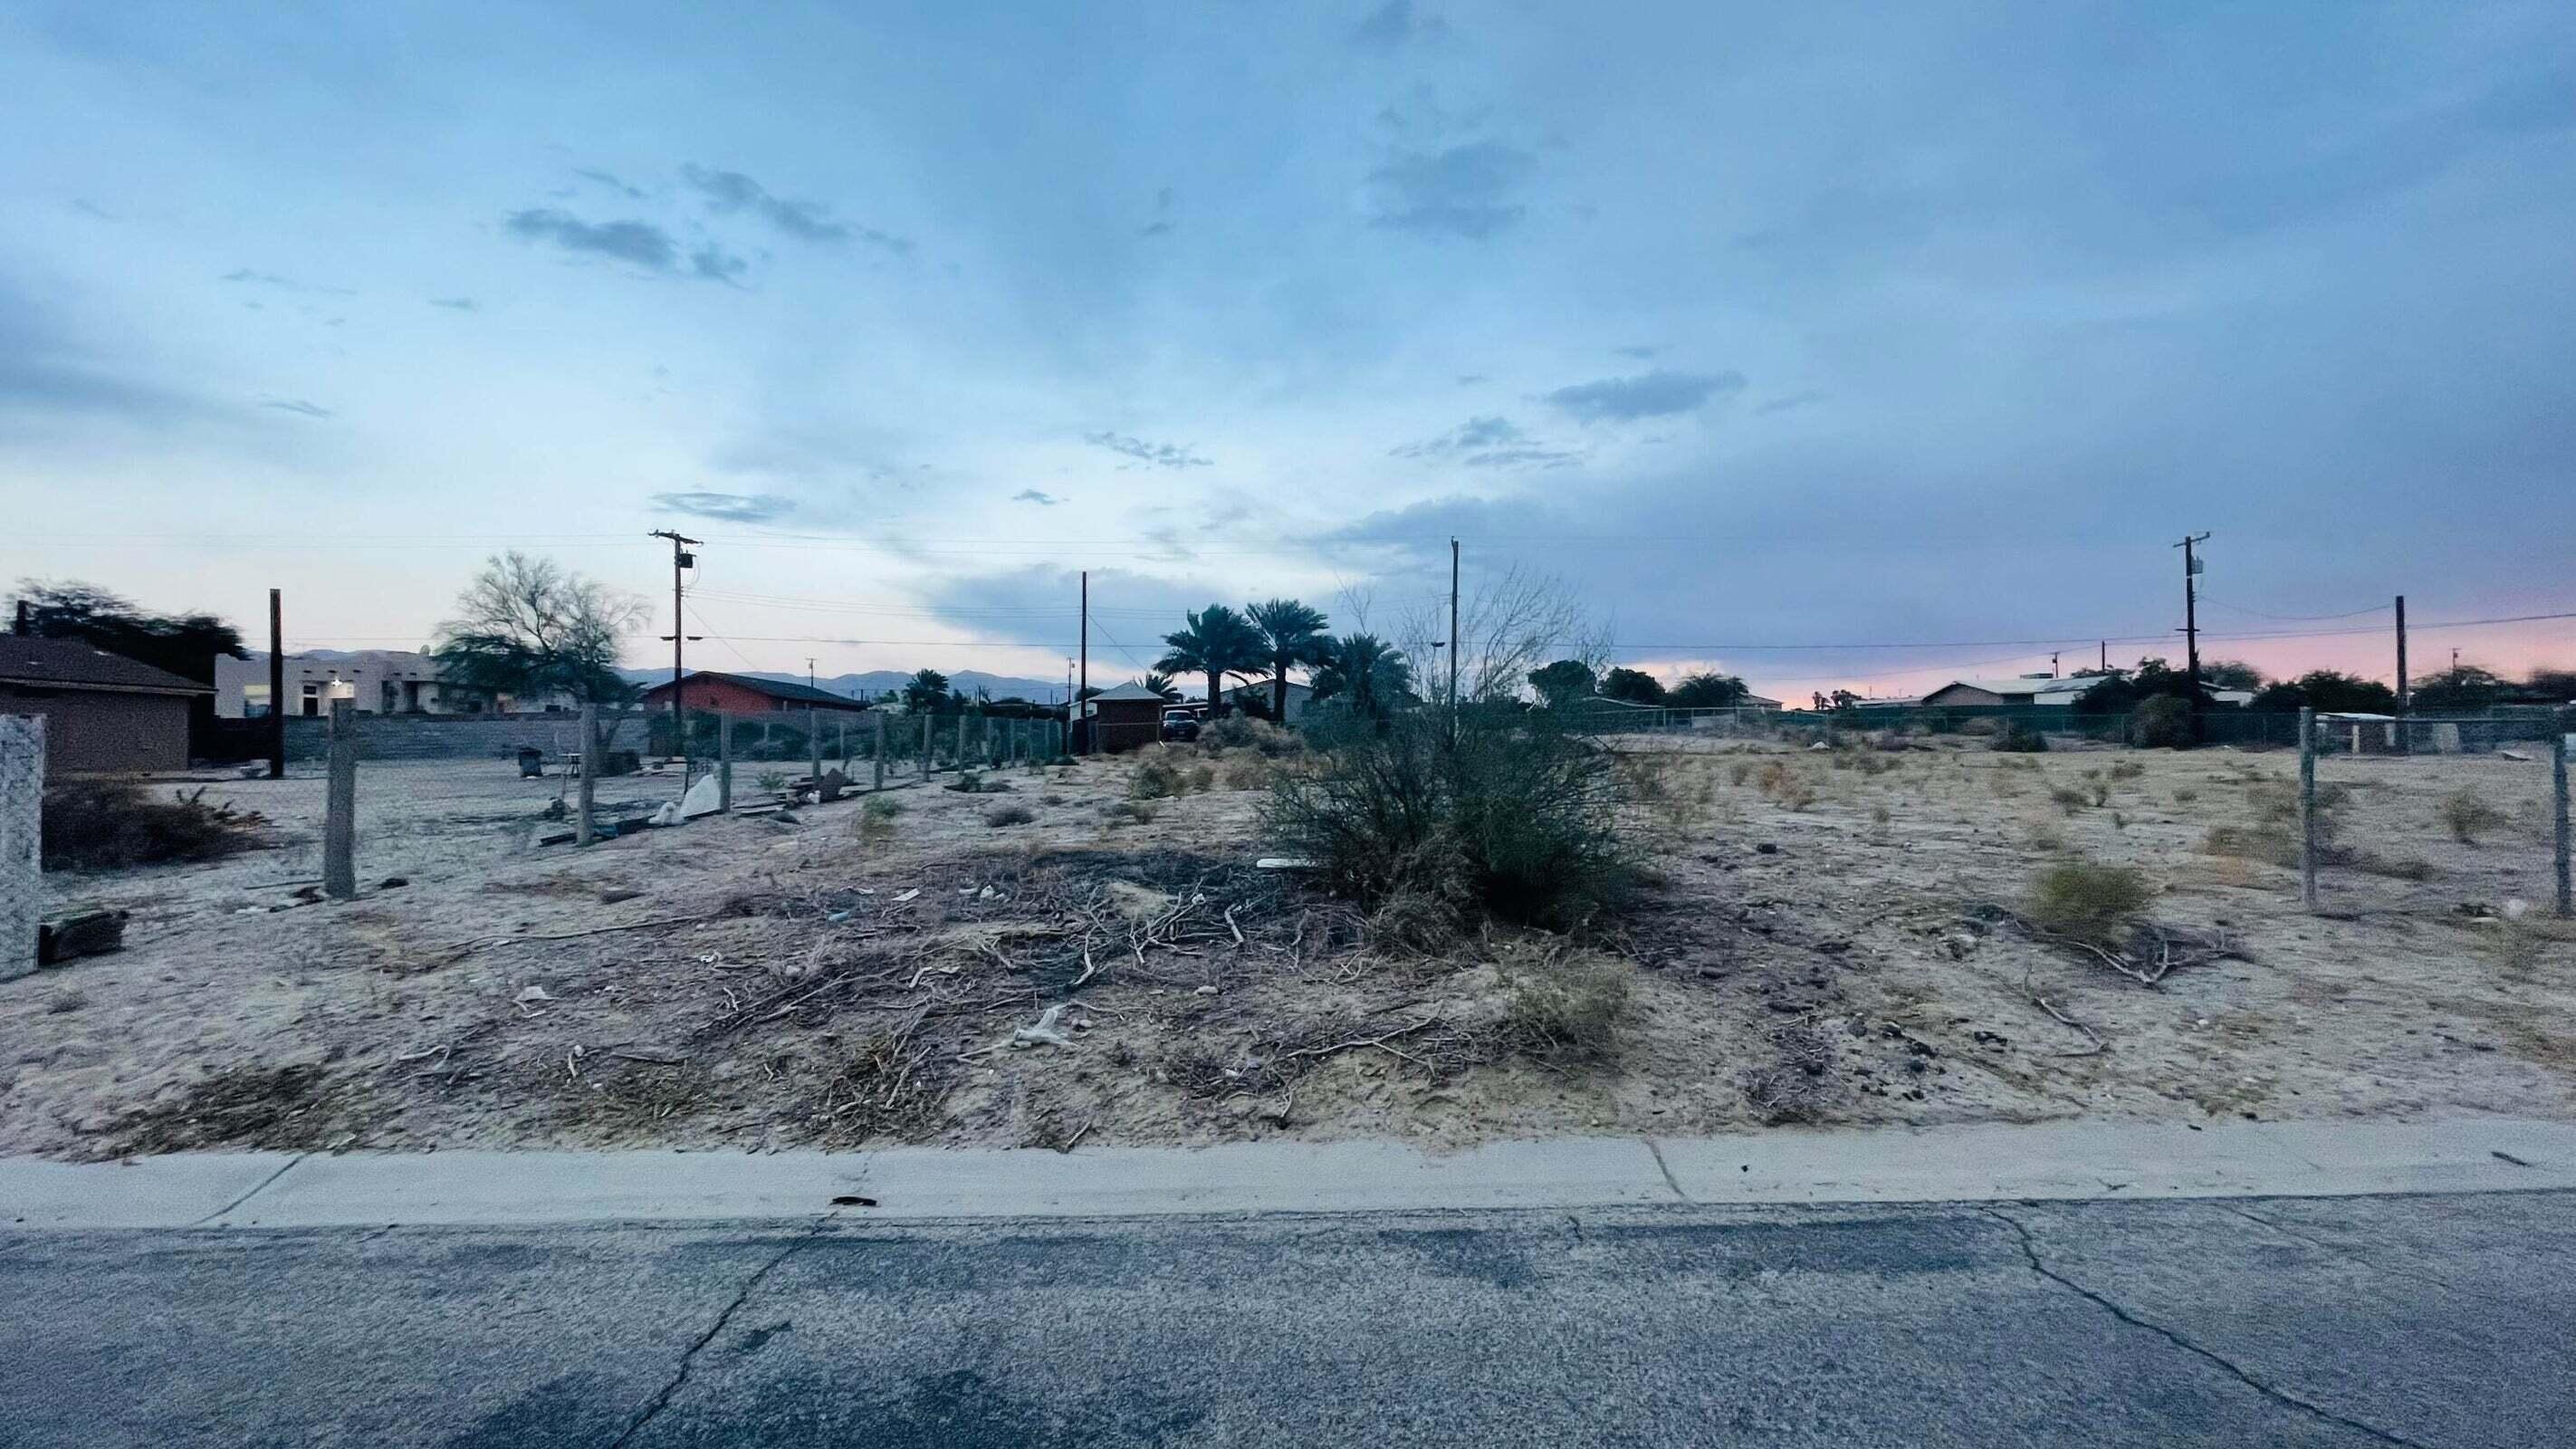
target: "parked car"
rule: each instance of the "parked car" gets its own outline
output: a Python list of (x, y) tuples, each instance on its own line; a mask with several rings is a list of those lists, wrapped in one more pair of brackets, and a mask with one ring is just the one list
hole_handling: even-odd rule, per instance
[(1198, 739), (1201, 726), (1197, 716), (1186, 710), (1175, 709), (1166, 711), (1163, 716), (1162, 739), (1166, 742), (1192, 742)]

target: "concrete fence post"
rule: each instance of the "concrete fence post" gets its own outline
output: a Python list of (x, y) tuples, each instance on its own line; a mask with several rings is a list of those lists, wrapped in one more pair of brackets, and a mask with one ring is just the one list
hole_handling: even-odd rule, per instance
[(46, 748), (44, 717), (0, 715), (0, 981), (35, 972), (43, 917), (41, 867), (41, 827)]
[(957, 718), (955, 750), (955, 766), (961, 771), (966, 768), (969, 758), (967, 748), (968, 716), (961, 712)]
[(872, 763), (873, 789), (881, 791), (885, 784), (886, 716), (882, 711), (872, 711), (874, 722), (873, 758)]
[(2302, 902), (2305, 909), (2313, 912), (2318, 906), (2317, 878), (2317, 827), (2315, 807), (2315, 781), (2316, 763), (2313, 707), (2303, 706), (2299, 713), (2299, 804), (2301, 831), (2300, 858)]
[(598, 747), (597, 708), (595, 704), (585, 702), (580, 709), (580, 753), (576, 837), (577, 846), (587, 847), (595, 838), (595, 784), (600, 765), (601, 752)]
[(329, 724), (323, 874), (324, 894), (335, 900), (350, 900), (356, 896), (354, 858), (357, 758), (358, 743), (351, 700), (332, 700)]
[(809, 771), (810, 778), (816, 783), (818, 799), (820, 795), (820, 784), (823, 773), (822, 764), (823, 754), (819, 731), (819, 715), (815, 707), (809, 703), (806, 716), (810, 762)]
[(715, 714), (718, 758), (717, 768), (719, 813), (730, 813), (733, 806), (733, 780), (734, 774), (731, 744), (731, 723), (728, 715), (720, 709)]
[(2571, 899), (2571, 841), (2570, 790), (2568, 766), (2569, 736), (2562, 718), (2553, 727), (2552, 762), (2554, 844), (2555, 910), (2560, 919), (2576, 915), (2576, 899)]
[(922, 779), (927, 780), (933, 771), (933, 718), (926, 713), (922, 716), (921, 727), (921, 756), (919, 773)]

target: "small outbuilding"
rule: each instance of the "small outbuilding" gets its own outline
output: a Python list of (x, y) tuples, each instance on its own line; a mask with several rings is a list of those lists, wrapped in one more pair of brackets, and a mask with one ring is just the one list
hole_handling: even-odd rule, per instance
[(1081, 704), (1082, 718), (1076, 726), (1076, 750), (1086, 753), (1115, 753), (1160, 741), (1164, 711), (1170, 704), (1164, 696), (1131, 681), (1091, 696)]
[(49, 773), (99, 772), (140, 773), (185, 770), (189, 764), (190, 714), (194, 701), (213, 695), (212, 687), (101, 649), (83, 640), (0, 634), (0, 714), (42, 716), (46, 721), (47, 768)]
[[(684, 696), (684, 709), (746, 714), (808, 709), (862, 712), (869, 707), (864, 701), (801, 684), (753, 676), (694, 670), (680, 680), (676, 689)], [(671, 707), (675, 686), (668, 682), (650, 688), (641, 698), (644, 708), (667, 711)]]

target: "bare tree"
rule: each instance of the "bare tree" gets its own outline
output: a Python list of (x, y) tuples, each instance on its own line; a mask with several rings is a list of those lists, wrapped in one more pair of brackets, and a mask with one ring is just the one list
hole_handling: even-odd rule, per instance
[(455, 616), (440, 625), (431, 653), (439, 664), (441, 683), (495, 695), (535, 696), (563, 692), (584, 703), (626, 703), (639, 691), (617, 672), (621, 638), (641, 625), (649, 612), (642, 600), (566, 570), (551, 560), (532, 558), (514, 551), (493, 557), (458, 597)]
[[(1514, 563), (1477, 581), (1459, 600), (1458, 692), (1463, 702), (1493, 701), (1520, 697), (1533, 670), (1558, 659), (1574, 659), (1597, 675), (1607, 670), (1612, 650), (1606, 621), (1593, 614), (1572, 585), (1560, 577)], [(1426, 698), (1443, 698), (1447, 683), (1447, 605), (1445, 599), (1419, 603), (1405, 612), (1396, 627), (1396, 642), (1413, 663), (1418, 686)]]

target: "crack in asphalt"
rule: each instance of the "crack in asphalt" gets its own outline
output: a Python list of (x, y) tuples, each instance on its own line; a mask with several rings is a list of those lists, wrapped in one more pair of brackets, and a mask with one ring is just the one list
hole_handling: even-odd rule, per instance
[(251, 1188), (217, 1210), (186, 1225), (190, 1228), (202, 1226), (220, 1219), (237, 1209), (270, 1186), (309, 1157), (310, 1153), (299, 1153)]
[(670, 1401), (689, 1379), (697, 1357), (722, 1331), (760, 1285), (773, 1271), (819, 1236), (835, 1215), (827, 1214), (817, 1219), (808, 1231), (782, 1249), (748, 1277), (732, 1299), (719, 1312), (708, 1328), (684, 1350), (672, 1376), (610, 1445), (608, 1449), (622, 1449), (668, 1406)]
[(2365, 1434), (2375, 1440), (2407, 1449), (2425, 1449), (2415, 1441), (2312, 1403), (2266, 1383), (2221, 1354), (2195, 1343), (2178, 1332), (2134, 1315), (2106, 1295), (2087, 1288), (2044, 1264), (2028, 1226), (2000, 1209), (1988, 1205), (1979, 1210), (2012, 1228), (2028, 1265), (2035, 1274), (2100, 1307), (2122, 1323), (2155, 1334), (2173, 1346), (2213, 1364), (2265, 1398), (2321, 1421)]
[(1641, 1139), (1647, 1147), (1665, 1181), (1678, 1200), (1685, 1204), (1694, 1202), (1681, 1187), (1656, 1142), (1651, 1138)]
[(2374, 1272), (2405, 1278), (2490, 1303), (2504, 1304), (2507, 1300), (2466, 1288), (2440, 1275), (2413, 1271), (2332, 1243), (2230, 1203), (2213, 1200), (2209, 1205), (2243, 1218), (2276, 1233), (2335, 1257), (2364, 1266)]

